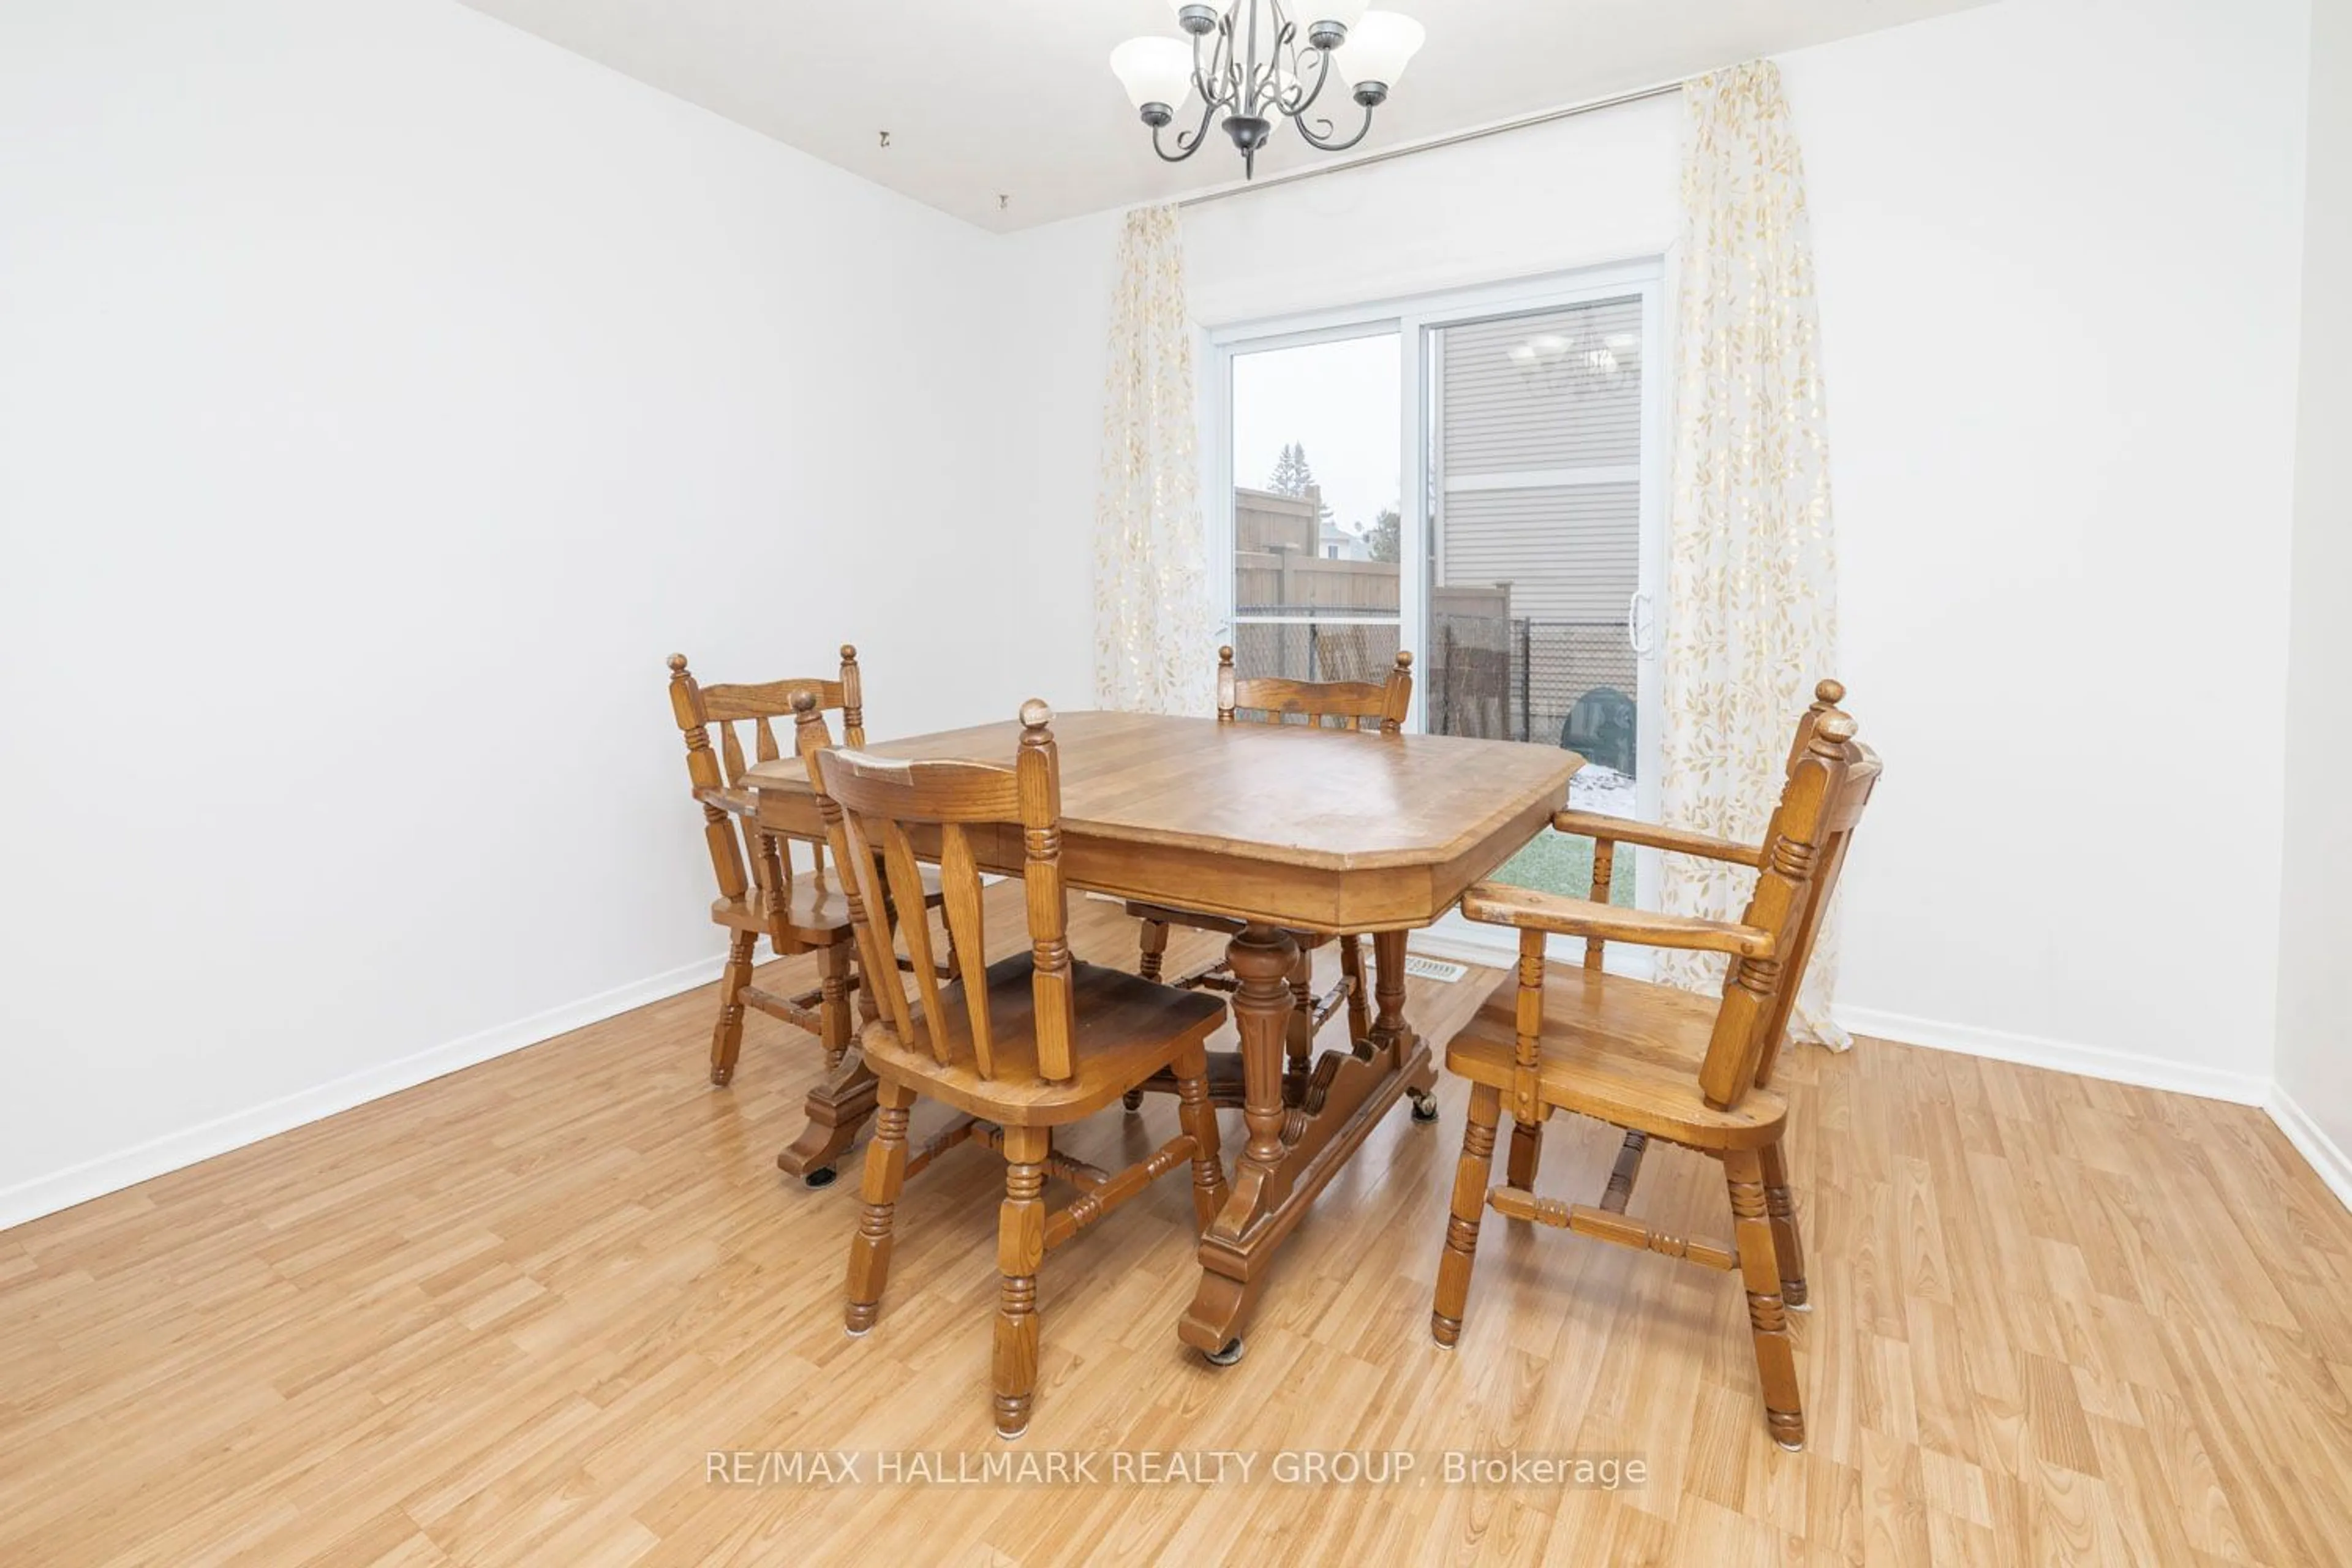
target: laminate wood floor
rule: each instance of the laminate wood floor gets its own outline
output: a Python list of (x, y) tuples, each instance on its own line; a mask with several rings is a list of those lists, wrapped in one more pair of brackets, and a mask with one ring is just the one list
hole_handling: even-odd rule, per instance
[[(1449, 1079), (1435, 1129), (1392, 1114), (1293, 1238), (1234, 1368), (1215, 1371), (1177, 1343), (1172, 1324), (1194, 1280), (1187, 1188), (1173, 1177), (1045, 1262), (1041, 1392), (1024, 1451), (1255, 1454), (1251, 1479), (1221, 1484), (876, 1485), (874, 1453), (996, 1454), (986, 1395), (999, 1160), (968, 1146), (910, 1184), (882, 1321), (866, 1340), (844, 1337), (839, 1297), (855, 1182), (810, 1192), (773, 1169), (815, 1068), (808, 1038), (754, 1015), (733, 1089), (706, 1083), (707, 987), (0, 1235), (0, 1563), (2338, 1563), (2352, 1562), (2352, 1221), (2259, 1111), (1866, 1040), (1848, 1056), (1792, 1053), (1792, 1152), (1815, 1310), (1796, 1319), (1812, 1445), (1790, 1457), (1767, 1442), (1739, 1294), (1731, 1277), (1488, 1216), (1460, 1350), (1438, 1351), (1425, 1331), (1464, 1095)], [(1444, 1450), (1641, 1458), (1646, 1482), (1612, 1490), (1501, 1481), (1448, 1485), (1433, 1468)], [(1666, 1227), (1729, 1235), (1717, 1168), (1660, 1147), (1633, 1205)], [(858, 1452), (859, 1486), (714, 1481), (711, 1453)], [(1410, 1450), (1421, 1466), (1402, 1485), (1286, 1485), (1277, 1454)], [(1556, 1121), (1540, 1187), (1590, 1200), (1604, 1182), (1613, 1138)], [(1155, 1097), (1137, 1123), (1109, 1112), (1070, 1141), (1099, 1162), (1172, 1129), (1173, 1103)], [(1495, 978), (1477, 970), (1457, 985), (1414, 983), (1409, 1011), (1442, 1039)], [(1082, 956), (1129, 963), (1134, 928), (1108, 904), (1074, 908)], [(1016, 888), (992, 889), (997, 931), (1017, 933)], [(1181, 933), (1170, 971), (1208, 949)], [(788, 987), (808, 960), (768, 967)]]

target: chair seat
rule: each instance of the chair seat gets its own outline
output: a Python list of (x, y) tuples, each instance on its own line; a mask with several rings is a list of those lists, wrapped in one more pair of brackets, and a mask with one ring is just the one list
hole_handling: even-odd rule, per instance
[[(1767, 1089), (1755, 1089), (1729, 1111), (1708, 1107), (1696, 1082), (1721, 999), (1579, 967), (1546, 966), (1538, 1094), (1547, 1104), (1701, 1149), (1759, 1149), (1778, 1138), (1787, 1112), (1785, 1098)], [(1508, 1090), (1514, 1074), (1517, 981), (1507, 974), (1447, 1048), (1447, 1068), (1465, 1078)]]
[[(814, 947), (829, 946), (852, 941), (853, 931), (843, 885), (830, 876), (821, 883), (803, 868), (793, 876), (785, 901), (782, 924), (794, 941)], [(732, 929), (767, 934), (771, 925), (757, 888), (742, 898), (715, 900), (709, 909), (714, 921)], [(921, 867), (926, 908), (938, 908), (942, 896), (937, 869)]]
[(1072, 1079), (1049, 1083), (1037, 1075), (1032, 955), (1025, 952), (992, 964), (986, 973), (995, 1075), (982, 1078), (972, 1059), (968, 1010), (959, 983), (940, 988), (940, 1012), (949, 1020), (952, 1061), (942, 1065), (934, 1056), (919, 1018), (917, 1041), (902, 1042), (887, 1019), (870, 1021), (860, 1035), (866, 1063), (879, 1075), (994, 1123), (1026, 1126), (1058, 1125), (1088, 1116), (1171, 1062), (1179, 1051), (1213, 1033), (1224, 1020), (1223, 998), (1159, 984), (1125, 972), (1076, 961), (1072, 965), (1076, 1026)]

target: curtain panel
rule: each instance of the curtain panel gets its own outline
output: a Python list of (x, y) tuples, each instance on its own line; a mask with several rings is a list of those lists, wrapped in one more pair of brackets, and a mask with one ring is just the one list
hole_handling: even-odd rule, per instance
[[(1672, 825), (1751, 842), (1759, 841), (1780, 793), (1791, 733), (1819, 679), (1837, 674), (1836, 569), (1814, 273), (1802, 162), (1775, 63), (1759, 60), (1686, 83), (1675, 419), (1664, 671), (1663, 816)], [(1752, 889), (1753, 872), (1687, 857), (1665, 857), (1663, 903), (1672, 912), (1736, 919)], [(1834, 910), (1824, 922), (1790, 1022), (1791, 1037), (1843, 1048), (1852, 1042), (1830, 1017), (1837, 950)], [(1726, 962), (1718, 955), (1660, 953), (1661, 977), (1693, 989), (1719, 988)]]
[(1214, 627), (1208, 574), (1206, 531), (1200, 505), (1192, 329), (1186, 309), (1181, 232), (1176, 210), (1164, 205), (1128, 213), (1118, 239), (1106, 374), (1096, 525), (1095, 603), (1097, 702), (1108, 710), (1203, 715), (1213, 710)]

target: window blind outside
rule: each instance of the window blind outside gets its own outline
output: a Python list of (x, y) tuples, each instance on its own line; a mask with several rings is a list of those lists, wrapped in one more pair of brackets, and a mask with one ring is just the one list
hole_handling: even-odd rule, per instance
[(1486, 588), (1507, 581), (1512, 619), (1621, 624), (1639, 580), (1643, 348), (1642, 300), (1629, 297), (1439, 330), (1438, 426), (1433, 459), (1437, 478), (1436, 587)]
[(1639, 484), (1632, 481), (1583, 486), (1528, 488), (1451, 493), (1446, 497), (1444, 557), (1448, 584), (1480, 585), (1508, 582), (1510, 616), (1543, 621), (1622, 623), (1639, 580)]

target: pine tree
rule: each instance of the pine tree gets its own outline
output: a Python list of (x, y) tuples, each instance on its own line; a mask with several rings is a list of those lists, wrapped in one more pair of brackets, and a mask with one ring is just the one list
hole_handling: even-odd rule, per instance
[(1370, 559), (1376, 562), (1397, 563), (1401, 560), (1401, 515), (1396, 509), (1384, 509), (1377, 516), (1368, 535)]
[(1301, 496), (1315, 481), (1302, 443), (1290, 443), (1282, 447), (1267, 486), (1269, 491), (1287, 496)]

